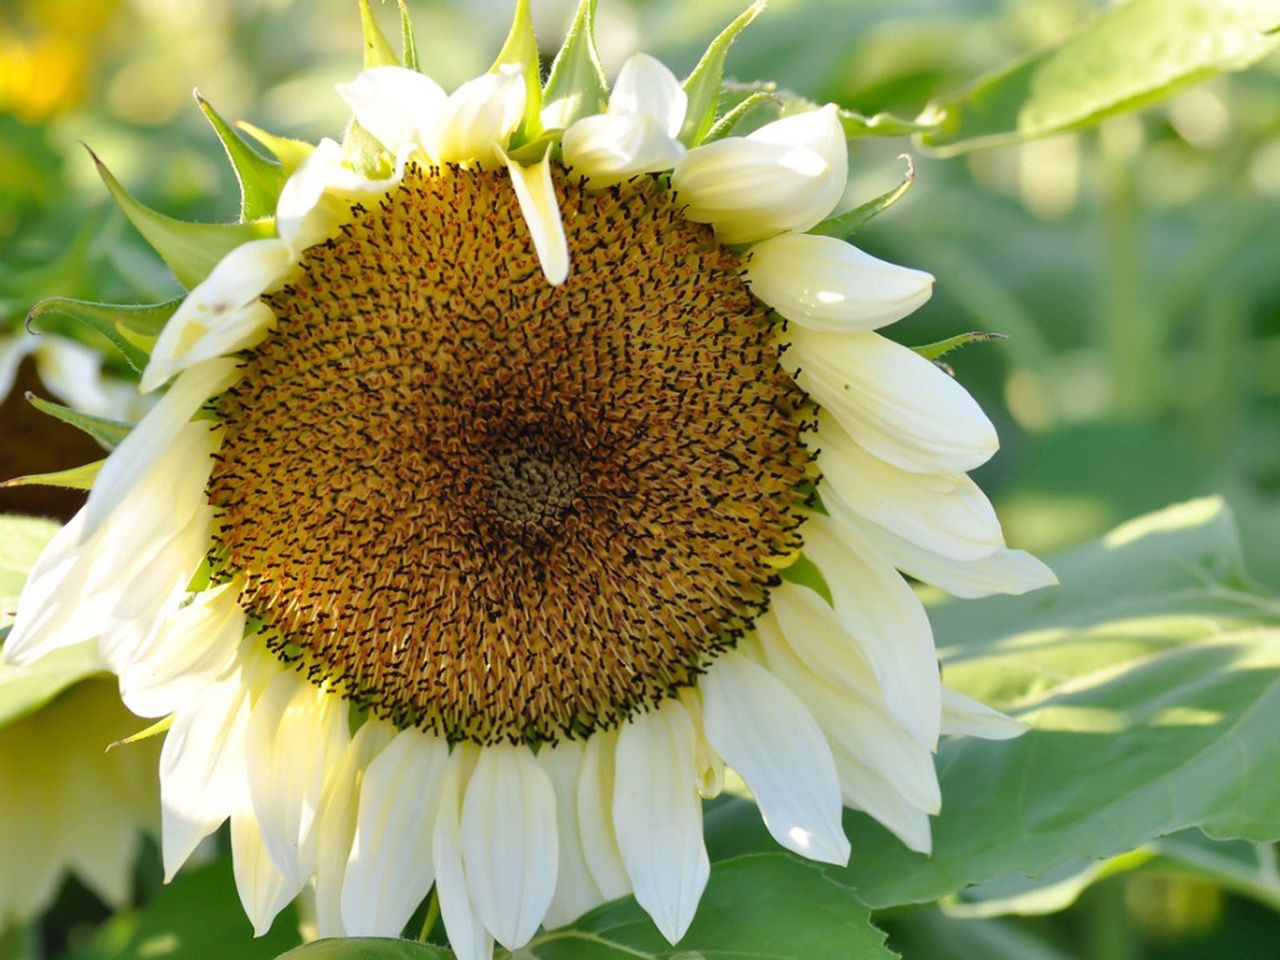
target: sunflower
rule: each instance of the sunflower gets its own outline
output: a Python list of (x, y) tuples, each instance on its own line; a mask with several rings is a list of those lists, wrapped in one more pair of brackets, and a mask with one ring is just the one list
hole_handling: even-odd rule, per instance
[(86, 505), (43, 555), (23, 595), (7, 655), (22, 662), (97, 633), (135, 713), (173, 718), (161, 755), (164, 865), (171, 876), (203, 837), (228, 819), (241, 900), (259, 932), (310, 882), (321, 935), (397, 935), (434, 886), (449, 941), (462, 958), (488, 957), (494, 940), (511, 949), (605, 901), (632, 893), (673, 944), (688, 928), (709, 873), (700, 802), (721, 792), (727, 766), (742, 776), (776, 842), (806, 858), (845, 863), (842, 805), (863, 809), (922, 852), (941, 801), (932, 756), (941, 733), (1013, 736), (1017, 723), (942, 688), (928, 620), (900, 570), (964, 596), (1042, 586), (1053, 576), (1029, 555), (1006, 548), (992, 507), (966, 474), (996, 450), (995, 432), (972, 398), (939, 367), (874, 332), (925, 302), (933, 279), (811, 230), (835, 211), (847, 184), (847, 140), (835, 105), (801, 109), (740, 136), (714, 121), (725, 36), (685, 85), (656, 59), (636, 54), (606, 91), (590, 39), (591, 0), (587, 0), (543, 91), (525, 3), (495, 69), (448, 94), (417, 70), (376, 60), (339, 92), (354, 114), (345, 142), (276, 145), (294, 168), (279, 193), (271, 234), (236, 245), (190, 292), (156, 338), (140, 388), (167, 391), (101, 468)]

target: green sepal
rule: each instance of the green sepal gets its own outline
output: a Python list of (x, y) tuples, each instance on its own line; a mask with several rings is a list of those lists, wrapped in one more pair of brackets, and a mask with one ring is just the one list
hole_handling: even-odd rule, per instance
[(93, 151), (89, 150), (99, 173), (113, 198), (131, 222), (171, 270), (182, 285), (189, 290), (201, 282), (221, 259), (234, 249), (251, 240), (273, 236), (275, 222), (271, 219), (234, 223), (197, 223), (181, 221), (159, 213), (139, 202), (129, 194)]
[(752, 5), (728, 25), (712, 42), (698, 63), (683, 84), (688, 100), (686, 117), (678, 138), (688, 147), (695, 147), (704, 140), (713, 125), (719, 103), (725, 63), (729, 49), (740, 34), (765, 8), (765, 0), (756, 0)]
[(388, 40), (373, 16), (368, 0), (359, 0), (359, 5), (363, 39), (363, 64), (366, 69), (383, 66), (400, 66), (401, 62), (392, 49)]
[(542, 162), (545, 158), (548, 150), (558, 143), (564, 132), (561, 128), (544, 129), (537, 137), (529, 141), (518, 148), (507, 152), (507, 157), (525, 166), (532, 166)]
[(824, 220), (809, 231), (813, 234), (835, 237), (846, 240), (850, 238), (868, 222), (901, 199), (906, 193), (914, 182), (914, 167), (909, 156), (903, 154), (902, 158), (907, 162), (907, 170), (903, 180), (892, 189), (848, 211)]
[(282, 166), (284, 176), (288, 178), (310, 155), (314, 149), (314, 145), (301, 140), (274, 135), (246, 121), (237, 121), (236, 126), (252, 137), (275, 156)]
[(830, 587), (821, 570), (813, 561), (803, 554), (799, 554), (795, 562), (780, 572), (780, 576), (786, 581), (810, 588), (820, 595), (829, 605), (833, 603), (833, 597)]
[(20, 476), (0, 482), (0, 488), (7, 488), (23, 486), (48, 486), (85, 491), (89, 490), (105, 462), (104, 459), (80, 466), (59, 471)]
[(285, 180), (283, 168), (279, 162), (265, 157), (252, 148), (217, 112), (197, 91), (195, 97), (199, 107), (212, 127), (227, 154), (241, 190), (241, 221), (250, 221), (272, 216)]
[(107, 747), (108, 751), (119, 747), (132, 745), (157, 736), (168, 731), (173, 723), (175, 714), (169, 714), (137, 732), (121, 739), (110, 743)]
[(520, 125), (511, 141), (511, 147), (518, 147), (536, 138), (542, 131), (540, 116), (542, 101), (539, 52), (533, 26), (529, 0), (517, 0), (512, 26), (502, 48), (489, 71), (496, 74), (504, 64), (517, 64), (521, 66), (525, 81), (526, 99), (524, 114)]
[(609, 93), (607, 80), (600, 60), (594, 34), (596, 0), (581, 0), (564, 42), (552, 63), (547, 82), (543, 91), (543, 102), (549, 104), (564, 100), (572, 100), (572, 107), (558, 119), (565, 127), (583, 117), (602, 112), (606, 107)]
[(155, 304), (125, 305), (112, 306), (111, 309), (115, 312), (121, 333), (141, 348), (148, 351), (167, 323), (185, 298), (180, 296), (167, 301)]
[(60, 404), (40, 398), (29, 392), (24, 396), (34, 407), (44, 413), (81, 430), (108, 448), (113, 448), (125, 439), (132, 429), (133, 425), (80, 412)]
[(869, 117), (852, 110), (840, 109), (838, 114), (847, 139), (853, 139), (870, 136), (887, 137), (899, 137), (934, 130), (934, 123), (908, 120), (886, 112), (878, 113)]
[(362, 176), (372, 179), (380, 179), (390, 176), (394, 168), (393, 158), (376, 138), (353, 119), (349, 122), (342, 144), (343, 157), (350, 163), (353, 170)]
[(973, 343), (1003, 341), (1009, 339), (1006, 335), (992, 332), (972, 331), (935, 342), (910, 348), (926, 359), (935, 362), (945, 355), (955, 350)]
[(415, 33), (411, 17), (405, 0), (398, 0), (400, 14), (402, 46), (402, 55), (403, 65), (410, 70), (418, 71), (419, 67)]
[(702, 142), (713, 142), (729, 135), (735, 126), (739, 123), (754, 109), (765, 104), (782, 106), (774, 90), (755, 90), (716, 121)]
[(58, 315), (86, 325), (109, 340), (135, 372), (141, 373), (148, 361), (148, 353), (120, 330), (121, 312), (132, 308), (58, 297), (43, 299), (35, 304), (27, 315), (26, 325), (29, 330), (49, 332), (50, 328), (47, 320)]

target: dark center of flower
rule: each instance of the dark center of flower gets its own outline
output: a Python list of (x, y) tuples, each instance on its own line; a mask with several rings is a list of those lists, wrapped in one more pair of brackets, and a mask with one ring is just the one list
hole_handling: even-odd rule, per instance
[(376, 210), (363, 210), (331, 240), (307, 251), (295, 282), (268, 300), (279, 319), (268, 337), (247, 356), (240, 382), (215, 403), (226, 435), (208, 489), (221, 520), (213, 561), (224, 577), (241, 577), (244, 606), (264, 621), (267, 645), (315, 680), (334, 684), (356, 703), (403, 727), (419, 726), (458, 740), (547, 742), (618, 724), (689, 685), (717, 653), (734, 644), (766, 604), (779, 562), (797, 549), (795, 504), (809, 464), (798, 426), (805, 399), (779, 365), (777, 345), (740, 275), (741, 263), (703, 226), (688, 222), (658, 184), (646, 179), (624, 188), (592, 193), (556, 173), (572, 267), (567, 283), (553, 288), (544, 279), (506, 173), (412, 169)]

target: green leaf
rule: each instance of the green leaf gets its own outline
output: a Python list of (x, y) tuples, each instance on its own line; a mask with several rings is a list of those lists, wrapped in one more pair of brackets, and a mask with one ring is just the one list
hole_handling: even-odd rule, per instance
[(950, 156), (981, 148), (1029, 140), (1088, 125), (1114, 114), (1152, 104), (1178, 89), (1224, 70), (1242, 69), (1276, 48), (1277, 40), (1264, 34), (1264, 30), (1275, 25), (1276, 0), (1132, 0), (1112, 7), (1057, 47), (1044, 50), (931, 105), (925, 115), (936, 122), (936, 129), (923, 135), (922, 142), (940, 156)]
[(605, 109), (608, 98), (608, 85), (598, 53), (594, 33), (596, 0), (580, 0), (575, 16), (561, 48), (553, 61), (543, 93), (543, 102), (554, 111), (556, 125), (566, 127), (585, 116), (601, 112)]
[(238, 128), (251, 136), (272, 153), (281, 164), (285, 178), (289, 177), (304, 162), (314, 149), (314, 145), (301, 140), (274, 135), (242, 119), (235, 124)]
[(132, 430), (133, 425), (77, 411), (58, 403), (45, 400), (30, 393), (26, 393), (26, 400), (42, 412), (77, 428), (108, 448), (116, 447)]
[(850, 238), (868, 222), (900, 200), (912, 186), (915, 177), (914, 166), (909, 156), (904, 154), (901, 158), (907, 162), (907, 169), (903, 180), (894, 188), (848, 211), (824, 220), (808, 232), (815, 234), (836, 237), (846, 240)]
[(31, 485), (51, 486), (85, 491), (89, 490), (105, 462), (105, 459), (80, 466), (58, 471), (20, 476), (0, 482), (0, 488), (6, 488)]
[[(1244, 576), (1234, 523), (1219, 499), (1189, 502), (1126, 524), (1099, 541), (1053, 560), (1062, 587), (1023, 596), (937, 604), (931, 611), (947, 684), (1010, 711), (1032, 728), (1023, 737), (1002, 743), (963, 739), (944, 743), (938, 756), (944, 811), (935, 822), (933, 856), (914, 855), (864, 815), (848, 813), (845, 821), (855, 851), (850, 867), (831, 872), (873, 907), (930, 901), (970, 885), (1019, 874), (1040, 877), (1134, 850), (1164, 835), (1198, 826), (1212, 835), (1268, 842), (1280, 837), (1280, 738), (1274, 734), (1280, 703), (1280, 600), (1259, 593)], [(727, 800), (707, 813), (708, 843), (717, 858), (769, 846), (753, 806)]]
[(154, 211), (133, 198), (116, 179), (91, 149), (90, 152), (99, 173), (113, 198), (135, 227), (170, 268), (180, 283), (189, 290), (197, 285), (227, 253), (248, 241), (273, 235), (274, 223), (271, 219), (234, 223), (195, 223), (180, 221)]
[(489, 72), (498, 72), (502, 66), (513, 64), (521, 66), (525, 81), (526, 97), (525, 109), (521, 124), (512, 140), (511, 147), (517, 147), (534, 138), (541, 132), (540, 112), (542, 103), (542, 90), (539, 53), (530, 6), (530, 0), (517, 0), (511, 28), (505, 42)]
[(703, 142), (713, 142), (731, 134), (732, 130), (749, 114), (757, 108), (766, 105), (782, 106), (774, 90), (756, 90), (751, 92), (736, 105), (725, 113), (709, 130)]
[(296, 908), (287, 907), (264, 937), (255, 938), (237, 896), (229, 859), (225, 858), (193, 869), (183, 869), (173, 882), (163, 887), (142, 909), (117, 913), (89, 938), (71, 949), (66, 960), (244, 960), (270, 960), (299, 942)]
[(848, 109), (839, 109), (838, 114), (847, 139), (853, 139), (870, 136), (887, 137), (900, 137), (933, 129), (934, 123), (924, 120), (908, 120), (889, 113), (882, 112), (869, 117)]
[(991, 332), (971, 331), (928, 344), (916, 346), (911, 349), (926, 359), (936, 362), (942, 357), (955, 350), (973, 343), (1002, 341), (1009, 339), (1005, 335)]
[(366, 69), (383, 66), (400, 66), (401, 62), (392, 49), (388, 40), (373, 15), (368, 0), (359, 0), (359, 4), (363, 41), (363, 64)]
[(765, 0), (756, 1), (728, 25), (712, 42), (698, 63), (683, 84), (688, 100), (686, 117), (678, 138), (687, 146), (692, 147), (701, 143), (710, 131), (718, 109), (725, 64), (729, 50), (739, 35), (765, 8)]
[(37, 331), (50, 331), (50, 325), (47, 321), (54, 317), (64, 317), (86, 325), (108, 339), (119, 351), (132, 369), (140, 374), (148, 362), (148, 354), (135, 339), (124, 332), (125, 314), (156, 310), (155, 306), (124, 306), (54, 297), (42, 300), (33, 306), (26, 319), (28, 328)]
[(453, 952), (444, 948), (414, 941), (385, 938), (351, 938), (319, 940), (294, 949), (281, 956), (278, 960), (454, 960)]
[(232, 166), (241, 190), (241, 221), (251, 221), (272, 216), (285, 180), (283, 168), (279, 162), (264, 157), (251, 147), (216, 111), (197, 91), (195, 96), (198, 104), (220, 141)]
[(415, 34), (411, 17), (405, 0), (398, 0), (401, 24), (402, 54), (403, 64), (407, 69), (418, 71), (419, 65)]

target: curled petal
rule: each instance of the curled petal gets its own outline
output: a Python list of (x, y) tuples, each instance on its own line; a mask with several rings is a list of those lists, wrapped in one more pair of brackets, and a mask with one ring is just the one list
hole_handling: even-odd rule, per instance
[(525, 104), (525, 81), (520, 67), (512, 65), (464, 83), (448, 99), (442, 111), (436, 144), (430, 152), (441, 162), (474, 163), (486, 168), (501, 166), (503, 152), (522, 118)]
[(782, 232), (807, 230), (828, 215), (842, 196), (847, 176), (846, 139), (834, 104), (818, 110), (788, 117), (765, 126), (746, 137), (729, 137), (692, 149), (677, 163), (671, 184), (679, 200), (687, 205), (686, 214), (692, 220), (711, 223), (723, 243), (746, 243), (764, 239)]
[(563, 161), (573, 172), (586, 177), (591, 188), (601, 188), (620, 182), (638, 174), (669, 170), (678, 162), (685, 149), (679, 141), (669, 136), (656, 120), (642, 116), (602, 114), (584, 118), (571, 126), (562, 137)]
[(447, 96), (438, 84), (420, 72), (396, 66), (380, 66), (363, 70), (350, 84), (338, 84), (338, 93), (351, 109), (358, 123), (392, 153), (397, 153), (405, 144), (429, 150), (434, 143)]
[(753, 293), (785, 317), (812, 330), (860, 332), (873, 330), (904, 318), (930, 299), (934, 278), (928, 273), (887, 263), (837, 238), (799, 233), (787, 233), (762, 241), (751, 248), (746, 274)]

